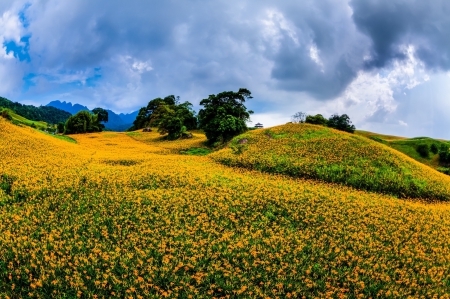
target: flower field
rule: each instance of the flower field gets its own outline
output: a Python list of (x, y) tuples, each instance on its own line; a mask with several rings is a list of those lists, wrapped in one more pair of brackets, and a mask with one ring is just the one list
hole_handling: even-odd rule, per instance
[[(424, 197), (420, 200), (402, 200), (390, 195), (360, 190), (339, 184), (225, 166), (216, 162), (220, 156), (239, 157), (251, 150), (255, 131), (248, 138), (247, 148), (234, 148), (242, 154), (227, 153), (232, 148), (205, 157), (182, 155), (176, 153), (189, 147), (201, 147), (204, 137), (199, 133), (192, 139), (170, 143), (159, 139), (158, 133), (116, 133), (108, 132), (73, 136), (76, 144), (44, 135), (29, 128), (15, 126), (0, 118), (0, 298), (324, 298), (367, 298), (371, 297), (404, 298), (447, 298), (450, 291), (450, 206), (445, 203), (427, 203)], [(422, 180), (415, 167), (408, 166), (414, 179)], [(336, 135), (334, 131), (320, 133), (324, 139)], [(391, 151), (394, 161), (407, 161)], [(444, 198), (444, 189), (432, 199)], [(290, 145), (281, 144), (288, 153), (291, 149)], [(269, 142), (283, 139), (273, 135)], [(367, 161), (368, 168), (378, 162)], [(334, 147), (337, 161), (339, 147)], [(436, 179), (430, 171), (428, 180)], [(275, 161), (276, 150), (272, 152)]]
[(363, 137), (319, 126), (306, 124), (289, 124), (268, 129), (263, 129), (249, 132), (234, 138), (229, 148), (223, 150), (213, 154), (213, 159), (226, 165), (236, 166), (299, 177), (315, 179), (352, 186), (359, 189), (390, 194), (403, 198), (421, 198), (426, 201), (440, 200), (447, 202), (450, 198), (450, 177), (420, 163), (405, 155), (386, 146)]

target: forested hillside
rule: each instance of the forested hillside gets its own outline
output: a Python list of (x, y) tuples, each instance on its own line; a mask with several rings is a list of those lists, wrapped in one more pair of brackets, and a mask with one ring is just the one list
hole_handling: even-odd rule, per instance
[(43, 121), (47, 123), (56, 124), (60, 122), (64, 122), (72, 115), (65, 111), (52, 107), (46, 106), (42, 106), (38, 107), (31, 105), (25, 105), (15, 102), (13, 102), (5, 98), (0, 97), (0, 107), (8, 108), (10, 109), (19, 115), (27, 119), (37, 121)]

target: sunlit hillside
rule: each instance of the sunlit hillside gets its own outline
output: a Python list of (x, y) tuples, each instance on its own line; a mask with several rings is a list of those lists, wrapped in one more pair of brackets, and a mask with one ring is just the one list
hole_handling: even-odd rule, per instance
[[(450, 246), (450, 210), (447, 204), (430, 204), (415, 200), (401, 200), (393, 196), (363, 191), (340, 185), (224, 166), (207, 157), (178, 154), (192, 147), (201, 148), (205, 137), (197, 132), (192, 139), (170, 142), (161, 140), (156, 132), (113, 133), (107, 132), (72, 136), (77, 144), (54, 138), (27, 127), (18, 127), (0, 118), (0, 297), (11, 298), (151, 298), (159, 297), (182, 298), (271, 298), (408, 297), (448, 297), (450, 290)], [(291, 146), (283, 143), (277, 128), (272, 128), (268, 139), (264, 130), (248, 134), (248, 149), (242, 148), (241, 156), (252, 149), (252, 141), (261, 138), (280, 143), (260, 150), (275, 157), (284, 148), (288, 154)], [(310, 140), (317, 137), (337, 139), (340, 135), (332, 131), (311, 131)], [(348, 150), (353, 139), (362, 144), (360, 138), (341, 136), (342, 145)], [(368, 150), (379, 148), (368, 144)], [(340, 142), (334, 141), (334, 151)], [(398, 158), (403, 164), (408, 158)], [(375, 167), (370, 160), (367, 167)], [(410, 175), (417, 175), (414, 167)]]
[(392, 194), (400, 197), (421, 198), (427, 201), (432, 200), (450, 200), (450, 177), (426, 166), (387, 146), (366, 138), (320, 126), (305, 124), (288, 124), (281, 126), (251, 131), (234, 138), (229, 147), (212, 155), (213, 159), (227, 165), (236, 166), (299, 177), (317, 179), (329, 182), (339, 183), (360, 189)]

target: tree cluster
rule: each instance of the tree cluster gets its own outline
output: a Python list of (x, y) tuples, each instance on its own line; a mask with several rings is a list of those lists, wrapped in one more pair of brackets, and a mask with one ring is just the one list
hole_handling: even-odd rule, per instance
[(229, 91), (223, 92), (216, 95), (210, 95), (207, 99), (203, 99), (200, 103), (204, 108), (200, 110), (197, 117), (190, 102), (179, 103), (179, 98), (172, 95), (162, 98), (156, 98), (150, 101), (147, 106), (140, 109), (138, 115), (129, 131), (136, 130), (148, 127), (157, 127), (160, 134), (166, 134), (169, 140), (177, 139), (188, 133), (187, 130), (192, 130), (198, 128), (203, 129), (207, 138), (211, 144), (228, 141), (235, 136), (248, 130), (246, 123), (249, 119), (253, 111), (247, 110), (244, 104), (246, 100), (252, 98), (251, 93), (248, 89), (242, 88), (237, 92)]
[(189, 130), (197, 129), (197, 118), (190, 102), (179, 103), (179, 97), (175, 97), (173, 94), (164, 98), (156, 98), (150, 101), (147, 106), (140, 109), (138, 115), (133, 123), (133, 126), (128, 130), (135, 130), (147, 127), (157, 127), (159, 132), (162, 134), (168, 134), (167, 137), (170, 140), (178, 139)]
[(303, 112), (298, 112), (292, 116), (292, 122), (297, 123), (307, 123), (326, 126), (343, 131), (349, 132), (353, 134), (356, 128), (352, 123), (348, 115), (346, 114), (339, 115), (334, 113), (328, 120), (321, 114), (312, 115), (308, 115)]
[(21, 116), (30, 120), (37, 121), (42, 121), (46, 122), (50, 124), (56, 124), (59, 122), (65, 122), (72, 115), (67, 112), (53, 107), (47, 106), (43, 106), (37, 107), (30, 105), (23, 105), (19, 103), (11, 101), (5, 98), (0, 97), (0, 107), (9, 108), (15, 113)]
[[(79, 111), (78, 113), (74, 115), (69, 117), (65, 123), (64, 128), (64, 134), (75, 134), (82, 133), (101, 132), (105, 127), (102, 122), (108, 122), (108, 112), (101, 108), (95, 108), (92, 113), (86, 110)], [(62, 127), (59, 123), (58, 128), (58, 132)]]

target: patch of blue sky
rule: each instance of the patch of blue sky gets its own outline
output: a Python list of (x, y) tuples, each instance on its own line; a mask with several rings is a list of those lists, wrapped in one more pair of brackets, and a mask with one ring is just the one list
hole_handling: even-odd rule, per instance
[(27, 28), (29, 26), (29, 22), (26, 16), (26, 12), (27, 10), (31, 5), (31, 3), (26, 3), (21, 11), (19, 11), (18, 17), (19, 15), (19, 20), (20, 20), (24, 28)]
[(29, 47), (29, 40), (31, 36), (27, 35), (29, 36), (25, 36), (20, 39), (20, 43), (18, 44), (14, 41), (5, 41), (3, 44), (6, 50), (6, 54), (10, 54), (12, 52), (15, 58), (20, 59), (18, 60), (23, 61), (30, 62)]
[(24, 81), (24, 85), (23, 85), (22, 89), (24, 92), (29, 90), (31, 86), (32, 87), (37, 85), (33, 79), (37, 77), (37, 75), (33, 73), (30, 73), (26, 75), (21, 79)]

